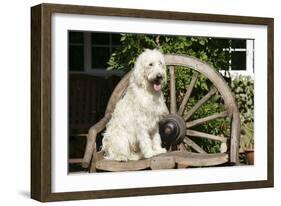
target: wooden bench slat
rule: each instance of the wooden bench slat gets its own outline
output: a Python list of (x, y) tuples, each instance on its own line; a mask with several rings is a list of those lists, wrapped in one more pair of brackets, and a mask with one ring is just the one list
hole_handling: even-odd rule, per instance
[(108, 171), (131, 171), (140, 170), (148, 168), (157, 169), (168, 169), (175, 168), (176, 164), (192, 166), (210, 166), (222, 164), (228, 162), (228, 154), (224, 153), (209, 154), (197, 153), (193, 153), (186, 151), (174, 151), (172, 152), (164, 153), (151, 158), (135, 161), (120, 162), (111, 160), (101, 159), (96, 162), (96, 169)]
[(96, 169), (98, 169), (108, 171), (132, 171), (145, 169), (150, 167), (150, 159), (146, 159), (142, 160), (134, 161), (121, 162), (109, 160), (103, 159), (96, 162)]

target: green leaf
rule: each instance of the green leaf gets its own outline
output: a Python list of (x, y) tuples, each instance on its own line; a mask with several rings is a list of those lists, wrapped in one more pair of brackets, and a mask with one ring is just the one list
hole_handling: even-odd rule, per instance
[(202, 39), (200, 39), (199, 42), (199, 44), (204, 45), (205, 45), (205, 41)]

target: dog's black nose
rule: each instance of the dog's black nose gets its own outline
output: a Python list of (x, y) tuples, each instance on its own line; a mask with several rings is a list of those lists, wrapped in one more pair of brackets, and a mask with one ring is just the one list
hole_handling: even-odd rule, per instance
[(159, 81), (160, 80), (164, 77), (159, 73), (156, 75), (156, 77)]

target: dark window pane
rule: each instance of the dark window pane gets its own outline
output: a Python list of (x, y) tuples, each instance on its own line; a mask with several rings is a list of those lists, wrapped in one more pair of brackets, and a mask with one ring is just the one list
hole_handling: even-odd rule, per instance
[(112, 45), (120, 45), (120, 43), (121, 35), (119, 34), (112, 34)]
[(246, 70), (246, 52), (244, 51), (234, 51), (236, 52), (232, 52), (231, 57), (232, 63), (231, 61), (232, 69), (233, 70)]
[(92, 68), (97, 69), (103, 69), (107, 68), (107, 63), (110, 57), (110, 48), (106, 47), (92, 47)]
[(91, 37), (92, 45), (109, 45), (110, 41), (109, 43), (110, 38), (109, 37), (109, 33), (92, 33)]
[(231, 41), (231, 47), (234, 48), (246, 48), (246, 40), (242, 40), (234, 39)]
[(69, 59), (68, 57), (69, 69), (71, 71), (83, 71), (84, 67), (84, 50), (83, 46), (78, 45), (80, 46), (69, 45)]
[(218, 44), (220, 48), (229, 48), (230, 46), (230, 40), (228, 39), (213, 39), (212, 41), (216, 44)]
[(70, 31), (69, 34), (69, 43), (83, 43), (84, 37), (83, 38), (83, 33), (81, 32), (76, 32)]

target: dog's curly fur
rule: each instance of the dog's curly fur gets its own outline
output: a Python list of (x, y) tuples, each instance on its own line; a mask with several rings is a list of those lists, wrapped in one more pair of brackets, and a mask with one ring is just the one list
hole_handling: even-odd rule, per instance
[(144, 158), (149, 158), (155, 155), (166, 152), (166, 150), (161, 147), (161, 140), (158, 129), (158, 123), (161, 117), (169, 113), (161, 90), (161, 84), (166, 81), (166, 70), (163, 55), (156, 49), (152, 50), (146, 49), (137, 59), (130, 78), (128, 87), (123, 98), (118, 101), (117, 103), (111, 119), (107, 125), (102, 144), (102, 151), (104, 151), (106, 159), (121, 161), (136, 160)]

